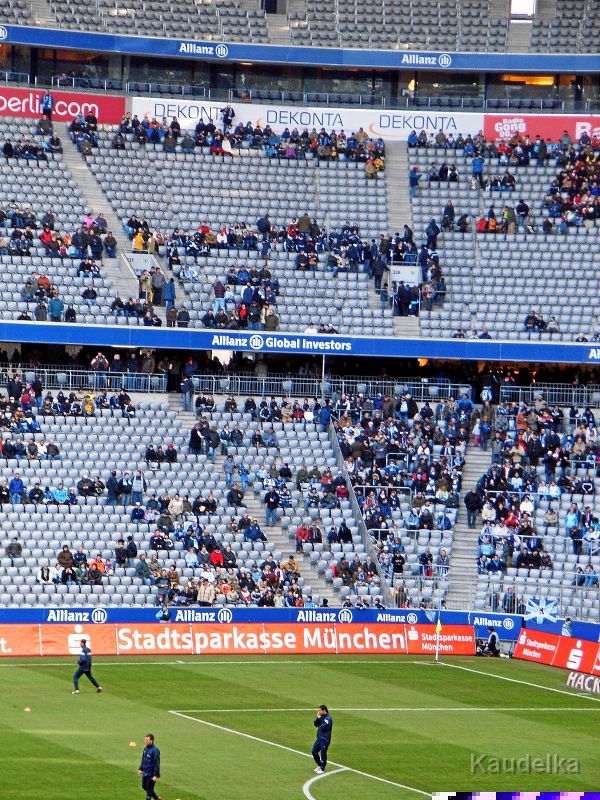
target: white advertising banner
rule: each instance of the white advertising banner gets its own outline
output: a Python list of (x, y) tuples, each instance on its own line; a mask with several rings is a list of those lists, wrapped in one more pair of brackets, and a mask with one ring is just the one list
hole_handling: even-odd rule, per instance
[(408, 265), (395, 263), (391, 265), (391, 280), (398, 283), (398, 282), (402, 281), (410, 286), (420, 285), (421, 279), (421, 271), (419, 266), (415, 265)]
[[(459, 133), (475, 135), (484, 128), (484, 114), (446, 111), (407, 111), (378, 108), (346, 108), (289, 106), (238, 102), (230, 104), (235, 112), (234, 124), (250, 122), (254, 125), (269, 126), (276, 132), (280, 133), (286, 128), (310, 129), (343, 130), (348, 134), (362, 127), (370, 136), (381, 137), (385, 140), (406, 140), (412, 131), (437, 134), (441, 130), (456, 137)], [(197, 101), (173, 98), (133, 97), (132, 102), (132, 113), (141, 119), (145, 116), (159, 119), (176, 117), (183, 129), (194, 129), (199, 121), (211, 120), (219, 127), (222, 120), (220, 111), (226, 104), (209, 101)]]

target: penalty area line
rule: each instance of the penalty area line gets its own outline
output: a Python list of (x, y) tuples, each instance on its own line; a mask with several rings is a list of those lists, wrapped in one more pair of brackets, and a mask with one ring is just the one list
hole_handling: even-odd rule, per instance
[[(312, 760), (312, 755), (276, 742), (275, 742), (214, 723), (171, 709), (168, 713), (174, 716), (224, 732), (228, 733), (256, 742), (283, 750)], [(422, 796), (431, 797), (430, 793), (353, 768), (333, 761), (328, 761), (331, 765), (342, 769), (382, 783), (409, 791)]]
[[(336, 707), (330, 706), (331, 711), (342, 712), (380, 712), (387, 713), (410, 712), (449, 712), (453, 713), (466, 712), (479, 712), (486, 711), (494, 713), (499, 712), (583, 712), (600, 713), (600, 708), (580, 707), (495, 707), (491, 709), (489, 706), (483, 707), (431, 707), (427, 706), (417, 707)], [(177, 713), (293, 713), (297, 712), (308, 713), (314, 709), (303, 707), (248, 707), (246, 708), (211, 708), (179, 709)]]
[[(593, 702), (600, 703), (600, 698), (593, 697), (589, 695), (584, 695), (538, 684), (492, 673), (445, 662), (439, 662), (440, 666), (489, 677), (542, 690), (565, 695), (572, 698), (576, 696), (582, 699), (588, 700)], [(419, 662), (423, 664), (428, 662)]]

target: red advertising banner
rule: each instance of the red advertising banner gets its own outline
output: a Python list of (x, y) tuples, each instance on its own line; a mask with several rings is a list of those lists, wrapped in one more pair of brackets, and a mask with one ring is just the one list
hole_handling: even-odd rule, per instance
[[(436, 634), (434, 625), (413, 626), (382, 624), (243, 624), (84, 624), (0, 625), (0, 657), (15, 656), (75, 656), (80, 652), (80, 639), (85, 638), (95, 655), (224, 655), (331, 654), (435, 654)], [(474, 628), (467, 626), (445, 626), (440, 635), (440, 654), (445, 655), (472, 655), (475, 651)]]
[[(476, 646), (474, 628), (470, 626), (444, 625), (439, 634), (439, 655), (474, 655)], [(434, 655), (438, 647), (436, 629), (436, 625), (415, 625), (406, 627), (408, 654)]]
[(600, 116), (584, 115), (563, 115), (521, 114), (508, 112), (504, 114), (484, 114), (484, 133), (486, 140), (493, 141), (510, 139), (515, 133), (526, 134), (533, 138), (539, 135), (545, 139), (558, 140), (566, 130), (573, 140), (578, 140), (583, 133), (587, 133), (592, 137), (600, 137)]
[(554, 666), (569, 670), (596, 675), (600, 675), (600, 645), (596, 643), (588, 641), (565, 637), (560, 637), (559, 647), (554, 662)]
[(243, 624), (143, 625), (117, 625), (117, 654), (145, 654), (244, 655), (313, 654), (407, 653), (404, 625), (391, 626), (386, 624), (362, 625), (357, 624), (327, 625)]
[(40, 656), (40, 626), (36, 624), (30, 624), (18, 625), (6, 624), (0, 626), (0, 657), (15, 656)]
[(85, 638), (95, 655), (115, 655), (117, 651), (116, 646), (116, 631), (114, 625), (96, 625), (91, 628), (79, 624), (71, 625), (40, 625), (40, 648), (36, 654), (47, 656), (78, 655), (81, 650), (81, 640)]
[(553, 665), (560, 638), (558, 635), (523, 629), (519, 637), (513, 654), (515, 658), (531, 661), (548, 665)]
[[(64, 122), (69, 122), (80, 113), (86, 115), (91, 112), (95, 114), (100, 123), (114, 124), (120, 122), (125, 111), (125, 97), (110, 95), (80, 94), (74, 92), (52, 91), (55, 102), (53, 112), (53, 119)], [(30, 89), (20, 89), (9, 87), (1, 87), (0, 92), (0, 116), (7, 117), (20, 117), (41, 118), (40, 101), (45, 91)]]
[(520, 635), (513, 654), (515, 658), (531, 661), (570, 670), (592, 674), (600, 676), (600, 644), (589, 641), (531, 630), (524, 629)]

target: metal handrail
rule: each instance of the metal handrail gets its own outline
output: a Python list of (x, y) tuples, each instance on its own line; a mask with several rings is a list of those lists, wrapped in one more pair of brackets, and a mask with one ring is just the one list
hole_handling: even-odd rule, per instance
[[(448, 608), (453, 610), (480, 611), (502, 612), (502, 596), (505, 591), (504, 587), (488, 585), (484, 603), (477, 603), (478, 580), (467, 581), (453, 578), (452, 583), (453, 592), (447, 596), (446, 600)], [(558, 616), (562, 617), (569, 616), (592, 622), (600, 622), (600, 604), (594, 602), (588, 609), (585, 605), (588, 591), (597, 597), (598, 589), (586, 590), (582, 588), (577, 589), (577, 594), (571, 595), (572, 586), (561, 585), (558, 589)], [(421, 583), (431, 585), (435, 578), (420, 578), (416, 576), (409, 576), (405, 574), (400, 579), (408, 577)], [(523, 598), (524, 602), (531, 594), (527, 590), (517, 597), (517, 602)], [(572, 611), (575, 604), (576, 611)]]
[(59, 88), (64, 87), (87, 89), (94, 91), (123, 91), (123, 84), (120, 79), (109, 79), (81, 76), (64, 76), (58, 75), (51, 77), (51, 86)]
[[(465, 393), (472, 396), (472, 387), (416, 377), (380, 378), (369, 376), (348, 376), (328, 375), (324, 382), (320, 377), (283, 373), (274, 373), (261, 378), (252, 373), (238, 372), (234, 374), (221, 374), (199, 373), (194, 376), (196, 392), (215, 395), (230, 394), (238, 396), (285, 396), (293, 398), (314, 398), (331, 397), (336, 394), (355, 395), (362, 394), (366, 397), (374, 397), (378, 394), (398, 397), (407, 391), (417, 401), (446, 399), (450, 396), (457, 397)], [(71, 386), (84, 386), (88, 384), (88, 376), (94, 372), (89, 368), (62, 364), (45, 364), (37, 366), (30, 363), (6, 363), (0, 363), (0, 383), (14, 373), (19, 374), (24, 381), (27, 373), (43, 374), (48, 381), (54, 381), (51, 388), (59, 388), (56, 373), (67, 373)], [(156, 387), (156, 377), (163, 382), (164, 375), (156, 373), (151, 376), (153, 385), (152, 392), (165, 391)], [(124, 378), (133, 374), (124, 372), (116, 374)]]
[[(123, 91), (127, 93), (184, 96), (227, 101), (248, 99), (260, 103), (278, 102), (306, 106), (315, 104), (310, 96), (319, 95), (318, 105), (330, 106), (373, 107), (391, 110), (450, 110), (475, 112), (479, 111), (500, 112), (508, 110), (524, 113), (564, 113), (591, 112), (600, 108), (600, 97), (595, 97), (580, 101), (574, 101), (555, 98), (485, 98), (481, 95), (462, 97), (443, 95), (428, 96), (410, 95), (391, 101), (382, 94), (357, 94), (326, 91), (321, 92), (278, 89), (242, 88), (221, 89), (202, 85), (172, 83), (167, 80), (159, 81), (129, 80), (123, 85), (119, 79), (96, 78), (83, 76), (75, 79), (58, 76), (51, 76), (50, 86), (68, 86), (94, 92), (96, 88), (88, 85), (90, 81), (103, 81), (107, 91)], [(24, 72), (0, 71), (0, 79), (9, 82), (29, 83), (42, 87), (48, 85), (46, 81)], [(352, 98), (351, 102), (340, 99), (344, 95)], [(163, 86), (169, 86), (169, 91), (162, 90)], [(261, 96), (268, 93), (268, 98)]]
[(30, 83), (30, 77), (29, 73), (13, 71), (0, 71), (0, 80), (7, 82), (26, 83)]
[[(167, 82), (141, 81), (132, 80), (125, 83), (125, 91), (129, 93), (146, 93), (151, 94), (185, 96), (192, 98), (209, 99), (217, 94), (217, 92), (211, 93), (211, 88), (203, 85), (187, 84), (171, 84)], [(227, 98), (229, 94), (223, 93), (223, 99)], [(168, 91), (164, 91), (164, 86), (168, 86)]]
[(591, 407), (600, 408), (600, 384), (592, 384), (582, 386), (564, 383), (535, 383), (528, 386), (518, 386), (510, 383), (500, 385), (500, 402), (522, 402), (533, 403), (541, 397), (550, 405), (568, 406), (573, 403), (579, 407)]
[(209, 374), (198, 374), (194, 376), (197, 391), (207, 392), (211, 394), (226, 394), (262, 396), (285, 396), (294, 398), (317, 397), (331, 397), (335, 395), (351, 395), (362, 394), (373, 398), (378, 394), (398, 397), (407, 392), (417, 401), (428, 401), (446, 400), (451, 396), (456, 398), (465, 393), (471, 398), (473, 389), (470, 385), (455, 384), (415, 377), (403, 377), (383, 379), (371, 376), (347, 376), (327, 375), (324, 380), (315, 376), (302, 376), (286, 373), (273, 373), (262, 378), (250, 373), (213, 375)]
[(411, 498), (413, 493), (410, 487), (389, 485), (389, 486), (359, 485), (353, 484), (354, 491), (361, 491), (361, 496), (366, 497), (369, 492), (373, 490), (378, 494), (383, 490), (387, 495), (391, 490), (395, 490), (399, 494), (407, 494)]
[(335, 427), (331, 421), (327, 432), (336, 460), (338, 469), (346, 480), (346, 484), (349, 490), (349, 499), (353, 515), (367, 553), (372, 556), (374, 562), (380, 579), (380, 583), (384, 600), (384, 606), (393, 605), (393, 596), (387, 579), (378, 561), (371, 536), (370, 536), (365, 524), (361, 509), (358, 502), (350, 476), (347, 470), (346, 463), (340, 448)]
[(18, 375), (24, 384), (30, 383), (37, 378), (42, 384), (44, 391), (50, 390), (75, 391), (95, 391), (102, 388), (112, 391), (124, 388), (128, 391), (140, 392), (153, 394), (166, 392), (167, 375), (158, 373), (152, 374), (137, 372), (117, 372), (109, 370), (98, 372), (91, 369), (77, 368), (61, 365), (49, 365), (35, 366), (24, 364), (0, 364), (0, 383), (6, 384), (12, 375)]

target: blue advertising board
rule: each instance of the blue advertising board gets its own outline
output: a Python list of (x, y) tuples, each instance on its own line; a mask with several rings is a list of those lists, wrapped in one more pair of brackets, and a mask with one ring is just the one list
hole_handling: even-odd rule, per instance
[(48, 28), (5, 25), (0, 27), (0, 42), (38, 47), (179, 58), (196, 60), (237, 61), (343, 67), (451, 72), (475, 72), (566, 73), (573, 74), (600, 73), (600, 59), (599, 55), (524, 53), (481, 53), (379, 50), (284, 46), (240, 43), (219, 43), (190, 40), (129, 36)]
[(120, 347), (198, 350), (222, 350), (261, 353), (282, 353), (306, 355), (393, 358), (416, 358), (539, 363), (600, 364), (600, 346), (586, 343), (557, 342), (444, 339), (329, 335), (311, 335), (296, 333), (274, 333), (234, 331), (229, 332), (200, 329), (159, 328), (140, 326), (88, 325), (24, 321), (0, 321), (0, 342), (39, 343)]
[[(575, 638), (583, 639), (595, 642), (600, 642), (600, 625), (576, 620), (572, 620), (571, 625), (572, 636)], [(529, 621), (525, 623), (527, 629), (541, 631), (558, 635), (562, 635), (564, 619), (558, 619), (553, 622), (545, 621), (541, 624), (534, 621)]]
[[(347, 624), (351, 623), (380, 624), (404, 624), (411, 625), (436, 624), (439, 611), (418, 609), (377, 609), (362, 610), (354, 608), (336, 608), (269, 609), (238, 607), (206, 608), (193, 607), (172, 607), (170, 622), (186, 624), (274, 623), (287, 624)], [(148, 624), (156, 622), (159, 609), (155, 607), (116, 607), (10, 608), (0, 608), (0, 624)], [(502, 640), (516, 641), (524, 624), (521, 616), (501, 613), (442, 610), (439, 614), (441, 625), (473, 625), (477, 637), (486, 638), (488, 625), (494, 627)], [(572, 626), (573, 636), (595, 642), (600, 641), (600, 624), (573, 621)], [(557, 634), (561, 633), (563, 621), (559, 620), (555, 623), (527, 624), (526, 628)]]
[(501, 640), (517, 641), (523, 625), (523, 618), (519, 615), (485, 612), (469, 612), (469, 623), (474, 626), (476, 637), (487, 639), (489, 635), (488, 628), (493, 626)]

